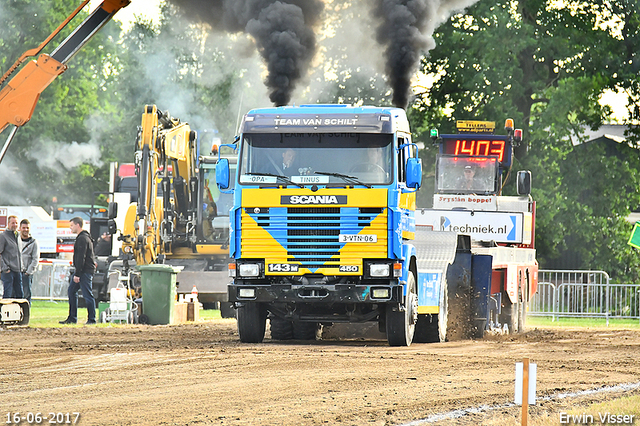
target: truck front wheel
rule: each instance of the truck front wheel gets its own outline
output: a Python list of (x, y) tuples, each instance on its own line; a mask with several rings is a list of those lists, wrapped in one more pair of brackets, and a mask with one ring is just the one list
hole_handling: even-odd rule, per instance
[(407, 292), (405, 300), (404, 309), (400, 309), (393, 305), (387, 305), (386, 312), (386, 332), (388, 341), (391, 346), (410, 346), (413, 339), (417, 320), (417, 298), (415, 278), (412, 272), (409, 272), (407, 282)]
[(264, 338), (266, 327), (267, 312), (265, 307), (262, 304), (254, 302), (248, 302), (237, 308), (237, 324), (240, 341), (244, 343), (261, 343)]

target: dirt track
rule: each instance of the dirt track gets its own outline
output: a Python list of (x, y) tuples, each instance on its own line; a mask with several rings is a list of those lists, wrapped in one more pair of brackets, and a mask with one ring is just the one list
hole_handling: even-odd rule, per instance
[[(538, 396), (640, 381), (640, 332), (619, 330), (533, 330), (519, 337), (490, 337), (483, 340), (412, 345), (408, 348), (391, 348), (382, 340), (317, 341), (309, 344), (272, 342), (267, 338), (263, 344), (242, 344), (238, 342), (234, 320), (218, 320), (189, 325), (171, 326), (65, 327), (57, 329), (0, 329), (0, 419), (4, 424), (8, 412), (82, 413), (78, 424), (133, 424), (316, 425), (320, 424), (373, 425), (399, 424), (460, 408), (507, 403), (513, 399), (514, 363), (528, 357), (538, 365)], [(459, 424), (498, 424), (481, 415), (454, 421)], [(555, 416), (559, 407), (548, 401), (535, 409)], [(515, 418), (520, 408), (509, 408), (501, 412)]]

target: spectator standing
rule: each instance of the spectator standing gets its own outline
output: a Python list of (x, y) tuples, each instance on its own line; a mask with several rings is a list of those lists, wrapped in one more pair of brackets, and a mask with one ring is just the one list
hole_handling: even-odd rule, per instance
[(68, 292), (69, 306), (69, 313), (67, 318), (59, 323), (64, 324), (73, 324), (77, 323), (78, 290), (82, 290), (83, 297), (86, 303), (87, 310), (88, 314), (87, 325), (96, 324), (95, 311), (95, 302), (92, 291), (92, 279), (96, 269), (96, 265), (92, 238), (88, 232), (82, 229), (83, 223), (83, 219), (79, 217), (75, 217), (70, 220), (70, 228), (72, 233), (76, 234), (76, 239), (74, 245), (73, 264), (75, 271), (70, 280)]
[(22, 248), (21, 250), (22, 258), (22, 274), (21, 274), (23, 293), (23, 297), (31, 303), (32, 277), (38, 265), (39, 259), (39, 247), (37, 241), (30, 234), (30, 223), (28, 219), (21, 220), (19, 230)]
[(23, 294), (21, 276), (22, 267), (21, 256), (21, 241), (18, 236), (17, 229), (17, 217), (12, 215), (7, 218), (7, 226), (4, 232), (0, 236), (0, 279), (3, 284), (3, 298), (23, 298)]

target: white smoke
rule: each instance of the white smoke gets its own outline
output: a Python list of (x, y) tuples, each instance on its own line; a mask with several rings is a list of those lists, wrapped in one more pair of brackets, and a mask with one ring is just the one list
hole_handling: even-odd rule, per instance
[(69, 143), (63, 142), (57, 142), (49, 140), (43, 140), (36, 144), (33, 150), (28, 153), (29, 157), (34, 160), (38, 168), (53, 171), (59, 174), (63, 174), (72, 169), (82, 164), (90, 164), (100, 168), (103, 164), (99, 144), (95, 142), (81, 143), (74, 141)]
[(0, 165), (0, 205), (24, 205), (29, 204), (28, 200), (31, 189), (21, 176), (24, 169), (24, 166), (15, 160), (13, 156), (9, 153), (4, 157), (3, 161)]

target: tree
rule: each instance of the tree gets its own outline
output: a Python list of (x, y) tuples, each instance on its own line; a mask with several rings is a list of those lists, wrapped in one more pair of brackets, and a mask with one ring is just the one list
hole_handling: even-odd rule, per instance
[[(414, 118), (420, 130), (436, 125), (443, 133), (453, 131), (456, 119), (491, 119), (499, 122), (510, 116), (523, 128), (526, 143), (516, 151), (517, 163), (533, 172), (535, 187), (533, 193), (538, 202), (537, 221), (537, 240), (538, 256), (543, 266), (566, 251), (593, 248), (592, 254), (582, 256), (578, 266), (582, 268), (600, 268), (613, 271), (621, 278), (639, 278), (638, 260), (629, 256), (625, 241), (620, 238), (631, 229), (624, 219), (639, 202), (627, 186), (638, 187), (633, 175), (638, 171), (636, 151), (624, 150), (622, 160), (613, 160), (590, 148), (593, 157), (576, 154), (588, 168), (581, 170), (569, 167), (569, 156), (576, 143), (585, 142), (584, 128), (598, 128), (611, 112), (597, 102), (606, 89), (624, 88), (633, 107), (639, 97), (636, 53), (640, 50), (637, 2), (621, 0), (610, 2), (497, 1), (482, 0), (461, 14), (454, 16), (433, 35), (437, 45), (423, 60), (423, 71), (437, 78), (430, 90), (416, 99)], [(597, 166), (606, 169), (607, 173), (589, 174)], [(622, 258), (629, 262), (626, 268), (618, 267)], [(580, 175), (586, 178), (579, 184), (572, 178)], [(589, 227), (582, 226), (574, 218), (590, 223)], [(625, 191), (619, 191), (620, 181), (625, 183)], [(577, 235), (579, 244), (569, 243)], [(607, 229), (607, 236), (595, 231)], [(613, 250), (610, 256), (605, 255), (607, 250)]]
[[(249, 100), (248, 85), (241, 86), (240, 77), (244, 71), (232, 59), (236, 43), (208, 38), (202, 27), (190, 25), (170, 5), (165, 5), (158, 26), (139, 18), (130, 31), (124, 34), (116, 21), (109, 22), (69, 63), (69, 69), (44, 91), (32, 120), (17, 133), (8, 156), (0, 167), (0, 175), (6, 183), (0, 195), (0, 204), (35, 204), (47, 206), (55, 195), (59, 202), (89, 203), (94, 201), (93, 193), (107, 191), (109, 175), (108, 166), (111, 161), (130, 162), (134, 161), (134, 143), (144, 104), (156, 104), (199, 130), (215, 128), (226, 142), (234, 136), (239, 107), (232, 102), (240, 98), (239, 91)], [(67, 3), (59, 0), (43, 2), (29, 0), (1, 5), (3, 24), (0, 28), (0, 38), (5, 56), (0, 57), (0, 64), (6, 69), (26, 48), (38, 46), (71, 12)], [(84, 10), (43, 52), (51, 52), (87, 14)]]
[[(100, 147), (91, 141), (91, 132), (84, 121), (99, 108), (98, 98), (99, 88), (105, 82), (102, 70), (108, 56), (113, 54), (115, 41), (121, 29), (116, 23), (110, 22), (70, 61), (68, 70), (54, 81), (42, 94), (30, 122), (19, 130), (12, 144), (8, 155), (0, 166), (0, 176), (3, 182), (3, 190), (0, 194), (0, 203), (24, 204), (29, 203), (47, 206), (55, 195), (62, 202), (86, 202), (100, 183), (95, 178), (102, 164)], [(18, 2), (4, 2), (2, 6), (2, 24), (0, 28), (0, 38), (3, 48), (0, 64), (5, 71), (26, 49), (37, 47), (72, 11), (67, 2), (60, 0), (52, 0), (45, 3), (33, 0), (25, 0)], [(69, 26), (42, 51), (50, 53), (88, 14), (82, 11)]]
[[(162, 7), (160, 21), (156, 24), (139, 17), (128, 31), (123, 35), (117, 62), (112, 63), (112, 72), (115, 77), (103, 94), (103, 104), (110, 105), (109, 110), (99, 117), (99, 121), (109, 121), (114, 113), (118, 117), (102, 136), (103, 141), (108, 141), (114, 159), (120, 162), (133, 162), (137, 129), (145, 104), (155, 104), (161, 110), (169, 112), (203, 134), (205, 130), (215, 130), (224, 143), (232, 141), (236, 131), (237, 115), (243, 101), (254, 106), (253, 99), (257, 97), (252, 80), (244, 77), (247, 72), (243, 58), (237, 58), (239, 50), (247, 50), (237, 47), (243, 40), (232, 39), (227, 35), (209, 34), (207, 28), (202, 25), (195, 25), (185, 19), (177, 8), (167, 4)], [(207, 146), (201, 154), (210, 154)]]

